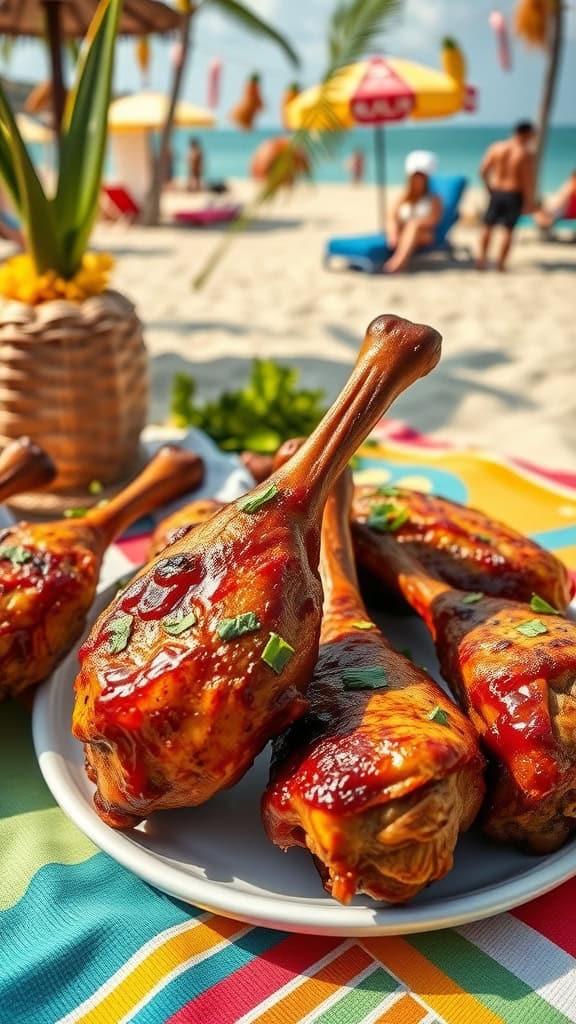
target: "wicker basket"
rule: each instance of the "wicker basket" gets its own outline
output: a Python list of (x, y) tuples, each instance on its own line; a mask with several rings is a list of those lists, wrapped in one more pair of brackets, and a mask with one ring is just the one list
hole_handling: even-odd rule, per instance
[(131, 303), (119, 293), (109, 291), (80, 305), (64, 301), (52, 301), (33, 307), (13, 302), (0, 304), (0, 445), (26, 434), (44, 447), (54, 460), (59, 474), (49, 489), (57, 495), (71, 495), (84, 491), (93, 479), (110, 486), (133, 474), (139, 460), (139, 438), (146, 421), (148, 401), (148, 370), (141, 324)]

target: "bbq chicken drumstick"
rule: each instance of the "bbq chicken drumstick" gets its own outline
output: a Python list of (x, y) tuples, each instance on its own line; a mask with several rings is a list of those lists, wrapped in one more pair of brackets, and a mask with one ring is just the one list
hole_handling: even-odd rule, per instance
[(404, 547), (390, 537), (382, 538), (382, 566), (387, 565), (389, 581), (394, 583), (432, 631), (442, 672), (479, 733), (493, 766), (488, 775), (488, 796), (483, 823), (488, 835), (544, 854), (559, 848), (576, 827), (576, 625), (551, 609), (536, 616), (529, 605), (475, 593), (464, 593), (429, 575)]
[(7, 445), (0, 453), (0, 503), (6, 502), (15, 495), (47, 486), (54, 478), (56, 474), (56, 469), (52, 461), (46, 452), (27, 437), (23, 437)]
[(198, 456), (175, 448), (163, 448), (136, 480), (105, 506), (92, 509), (83, 518), (67, 519), (47, 524), (30, 524), (23, 522), (0, 531), (0, 698), (16, 695), (45, 678), (68, 651), (82, 631), (87, 613), (93, 601), (104, 551), (114, 538), (135, 520), (200, 483), (204, 467)]
[(272, 841), (285, 850), (291, 845), (306, 846), (314, 856), (326, 889), (337, 899), (347, 904), (356, 892), (364, 892), (378, 900), (401, 902), (412, 897), (425, 885), (444, 876), (452, 866), (454, 849), (459, 833), (471, 824), (482, 802), (484, 764), (473, 727), (426, 672), (392, 649), (369, 618), (359, 592), (349, 524), (352, 481), (346, 470), (327, 500), (322, 526), (320, 568), (324, 597), (319, 657), (308, 692), (309, 712), (274, 741), (270, 782), (262, 803), (264, 825)]
[(380, 565), (386, 558), (386, 551), (381, 551), (380, 540), (383, 533), (390, 534), (433, 575), (458, 588), (529, 602), (533, 594), (537, 594), (558, 609), (566, 609), (572, 594), (572, 584), (566, 567), (554, 555), (502, 523), (492, 520), (480, 512), (442, 498), (396, 487), (364, 487), (356, 488), (353, 505), (353, 533), (356, 556), (361, 567), (377, 578), (381, 576)]
[(99, 618), (80, 654), (81, 670), (77, 680), (72, 732), (85, 744), (87, 771), (97, 787), (95, 804), (102, 818), (114, 827), (131, 827), (157, 809), (197, 805), (238, 781), (268, 740), (307, 710), (304, 695), (317, 658), (322, 598), (318, 570), (321, 516), (330, 487), (378, 418), (404, 388), (434, 367), (440, 355), (440, 336), (432, 329), (386, 315), (370, 325), (355, 368), (339, 399), (293, 460), (263, 483), (161, 552)]

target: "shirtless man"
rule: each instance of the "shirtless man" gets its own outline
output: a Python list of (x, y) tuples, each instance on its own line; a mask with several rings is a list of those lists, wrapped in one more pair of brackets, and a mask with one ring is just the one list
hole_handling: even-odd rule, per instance
[(513, 136), (506, 140), (493, 144), (486, 152), (481, 165), (480, 173), (490, 193), (490, 200), (485, 216), (480, 242), (480, 251), (476, 268), (484, 269), (493, 228), (498, 225), (503, 229), (497, 269), (504, 272), (512, 241), (514, 228), (521, 214), (532, 212), (534, 208), (535, 164), (532, 146), (535, 135), (534, 126), (529, 122), (521, 122), (516, 126)]

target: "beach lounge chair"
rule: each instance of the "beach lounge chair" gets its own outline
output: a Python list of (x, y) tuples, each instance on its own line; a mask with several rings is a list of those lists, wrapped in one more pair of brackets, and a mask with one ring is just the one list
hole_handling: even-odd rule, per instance
[[(370, 273), (380, 272), (385, 261), (391, 254), (385, 235), (381, 233), (369, 235), (335, 238), (328, 241), (324, 254), (324, 265), (329, 269), (333, 257), (345, 258), (349, 268), (365, 270)], [(443, 214), (436, 230), (434, 243), (417, 251), (419, 255), (425, 253), (445, 253), (452, 257), (454, 251), (449, 239), (449, 232), (459, 218), (459, 205), (464, 191), (467, 185), (467, 179), (460, 175), (434, 175), (430, 177), (431, 190), (441, 198), (443, 206)]]
[(124, 185), (102, 185), (102, 192), (103, 199), (102, 208), (102, 212), (104, 217), (109, 220), (134, 222), (139, 218), (141, 210), (140, 206)]
[(220, 224), (230, 222), (238, 218), (242, 211), (242, 207), (238, 205), (227, 205), (225, 206), (213, 206), (198, 210), (187, 210), (178, 212), (174, 214), (174, 219), (175, 223), (185, 226), (202, 227), (209, 227)]

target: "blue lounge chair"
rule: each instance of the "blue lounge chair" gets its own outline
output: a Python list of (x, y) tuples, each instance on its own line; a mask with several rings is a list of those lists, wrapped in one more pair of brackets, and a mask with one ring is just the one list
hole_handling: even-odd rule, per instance
[[(387, 243), (385, 234), (380, 233), (370, 235), (336, 238), (329, 240), (325, 248), (324, 265), (329, 268), (332, 257), (340, 257), (346, 260), (350, 268), (365, 270), (371, 274), (379, 271), (392, 252)], [(420, 249), (419, 253), (443, 252), (452, 255), (453, 249), (448, 237), (450, 231), (459, 218), (459, 205), (464, 191), (467, 185), (467, 179), (460, 175), (435, 175), (430, 178), (431, 191), (441, 198), (443, 206), (443, 214), (436, 230), (435, 240), (430, 246)]]

